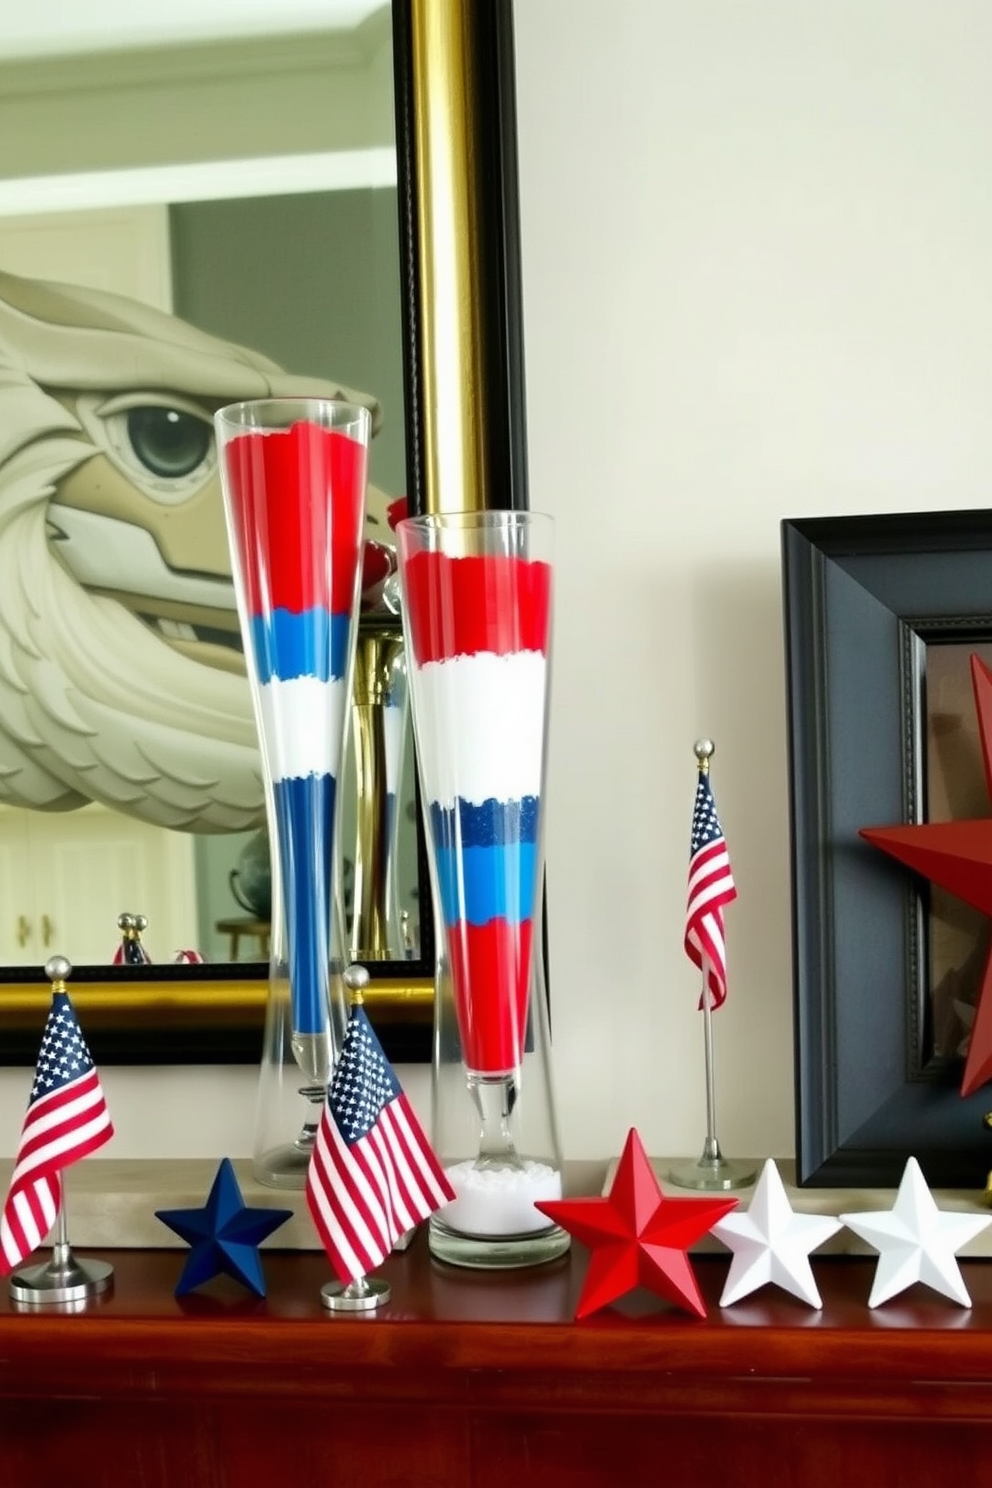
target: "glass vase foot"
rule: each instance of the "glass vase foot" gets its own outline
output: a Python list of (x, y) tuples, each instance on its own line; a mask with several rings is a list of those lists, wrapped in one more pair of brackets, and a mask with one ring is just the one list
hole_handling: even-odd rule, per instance
[(299, 1143), (290, 1143), (257, 1156), (253, 1162), (253, 1174), (258, 1182), (268, 1187), (304, 1190), (312, 1149)]
[(325, 1093), (322, 1088), (315, 1088), (310, 1097), (314, 1104), (313, 1116), (308, 1118), (294, 1141), (269, 1148), (257, 1153), (253, 1160), (253, 1173), (258, 1182), (271, 1187), (303, 1190), (316, 1138)]
[(428, 1240), (430, 1253), (436, 1259), (456, 1266), (479, 1269), (519, 1269), (548, 1263), (566, 1254), (570, 1245), (570, 1235), (556, 1225), (515, 1234), (473, 1235), (454, 1230), (435, 1214), (429, 1221)]

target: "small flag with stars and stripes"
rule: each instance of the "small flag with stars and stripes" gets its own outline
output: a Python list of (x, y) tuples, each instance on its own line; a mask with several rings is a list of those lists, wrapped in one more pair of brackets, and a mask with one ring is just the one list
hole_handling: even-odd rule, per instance
[(360, 1003), (351, 1008), (348, 1026), (323, 1109), (306, 1182), (307, 1202), (322, 1242), (340, 1281), (359, 1280), (383, 1261), (403, 1234), (456, 1196), (436, 1158)]
[(62, 1170), (106, 1144), (114, 1132), (97, 1072), (66, 990), (55, 990), (43, 1036), (11, 1181), (0, 1219), (0, 1275), (7, 1275), (41, 1244), (54, 1223), (62, 1202)]
[(708, 996), (710, 1009), (720, 1008), (727, 996), (727, 970), (723, 910), (737, 895), (727, 846), (717, 813), (707, 771), (700, 768), (692, 821), (686, 926), (684, 945), (689, 958), (702, 970), (704, 987), (700, 1008), (705, 1006), (704, 999)]

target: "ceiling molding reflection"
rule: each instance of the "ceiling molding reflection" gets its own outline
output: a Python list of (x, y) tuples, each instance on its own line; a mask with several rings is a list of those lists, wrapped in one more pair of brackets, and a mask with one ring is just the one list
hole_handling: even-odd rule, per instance
[(196, 163), (183, 165), (14, 179), (0, 183), (0, 217), (100, 208), (299, 194), (308, 192), (393, 187), (398, 183), (395, 150), (382, 148)]
[(0, 9), (0, 54), (7, 62), (68, 56), (81, 57), (89, 53), (130, 50), (212, 42), (241, 38), (268, 38), (317, 30), (353, 32), (384, 7), (383, 0), (283, 0), (277, 5), (271, 0), (170, 0), (169, 5), (143, 5), (132, 0), (103, 0), (96, 6), (89, 0), (48, 0), (44, 7), (10, 5)]

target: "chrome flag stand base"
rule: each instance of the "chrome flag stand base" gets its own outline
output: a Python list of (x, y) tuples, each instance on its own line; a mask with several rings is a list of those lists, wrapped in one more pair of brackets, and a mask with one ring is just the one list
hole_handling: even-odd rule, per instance
[(673, 1168), (667, 1176), (671, 1182), (681, 1187), (704, 1191), (725, 1191), (748, 1186), (756, 1180), (757, 1166), (748, 1162), (728, 1161), (723, 1157), (717, 1142), (707, 1138), (701, 1157), (696, 1163)]
[(723, 1191), (748, 1186), (757, 1178), (757, 1164), (727, 1161), (723, 1156), (716, 1136), (712, 1028), (712, 1009), (704, 977), (703, 1006), (706, 1083), (707, 1133), (701, 1157), (695, 1164), (687, 1164), (671, 1169), (667, 1176), (671, 1182), (681, 1187), (704, 1191)]
[(321, 1289), (321, 1299), (324, 1307), (333, 1312), (368, 1312), (390, 1301), (391, 1289), (388, 1283), (382, 1280), (360, 1277), (348, 1283), (333, 1282), (326, 1283)]
[(9, 1283), (10, 1297), (17, 1303), (31, 1307), (53, 1305), (81, 1305), (113, 1286), (113, 1269), (112, 1264), (98, 1260), (79, 1260), (73, 1254), (64, 1234), (64, 1211), (60, 1210), (58, 1224), (59, 1234), (53, 1246), (51, 1257), (47, 1262), (13, 1273)]

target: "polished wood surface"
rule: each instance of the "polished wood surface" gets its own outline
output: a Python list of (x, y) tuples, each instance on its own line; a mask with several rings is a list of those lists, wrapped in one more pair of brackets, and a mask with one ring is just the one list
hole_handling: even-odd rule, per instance
[(330, 1275), (323, 1255), (262, 1251), (269, 1295), (261, 1300), (223, 1277), (180, 1300), (173, 1293), (184, 1256), (173, 1252), (103, 1251), (115, 1266), (115, 1292), (79, 1313), (18, 1312), (6, 1297), (0, 1305), (0, 1483), (9, 1488), (54, 1484), (64, 1474), (83, 1488), (327, 1484), (357, 1479), (362, 1488), (407, 1485), (671, 1484), (802, 1485), (869, 1483), (875, 1488), (974, 1475), (979, 1482), (992, 1445), (992, 1269), (986, 1261), (961, 1263), (974, 1306), (963, 1310), (919, 1286), (872, 1312), (866, 1307), (875, 1261), (838, 1258), (814, 1262), (825, 1307), (817, 1313), (771, 1287), (724, 1311), (717, 1305), (729, 1262), (718, 1256), (693, 1259), (709, 1313), (700, 1321), (641, 1292), (577, 1325), (572, 1319), (588, 1256), (578, 1245), (564, 1261), (525, 1273), (481, 1274), (436, 1265), (422, 1235), (381, 1269), (394, 1289), (389, 1307), (370, 1317), (331, 1316), (321, 1306), (319, 1288)]

